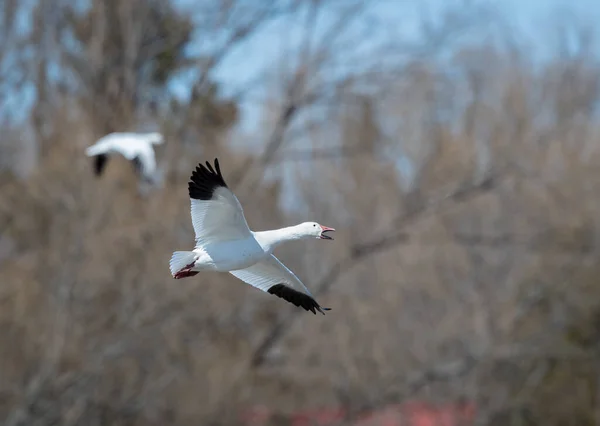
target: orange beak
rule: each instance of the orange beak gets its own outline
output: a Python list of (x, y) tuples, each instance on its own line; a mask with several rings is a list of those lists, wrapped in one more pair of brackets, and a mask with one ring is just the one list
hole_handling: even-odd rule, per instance
[(320, 239), (334, 240), (333, 239), (333, 238), (328, 235), (324, 234), (327, 232), (334, 232), (335, 230), (336, 229), (324, 226), (321, 225), (322, 230), (320, 235)]

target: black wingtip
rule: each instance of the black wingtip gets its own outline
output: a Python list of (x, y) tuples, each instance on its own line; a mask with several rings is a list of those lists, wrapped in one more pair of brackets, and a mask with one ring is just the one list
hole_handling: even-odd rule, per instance
[(108, 158), (106, 154), (100, 154), (95, 156), (93, 161), (94, 163), (94, 174), (97, 176), (101, 176), (106, 165), (107, 160)]
[(219, 187), (227, 187), (227, 186), (221, 173), (218, 161), (215, 157), (215, 163), (214, 167), (206, 160), (206, 166), (200, 162), (192, 174), (188, 185), (189, 195), (191, 199), (206, 200), (210, 200), (215, 190)]
[(317, 311), (325, 315), (324, 310), (330, 310), (330, 308), (323, 308), (309, 295), (282, 284), (278, 284), (269, 288), (267, 292), (283, 299), (316, 315)]

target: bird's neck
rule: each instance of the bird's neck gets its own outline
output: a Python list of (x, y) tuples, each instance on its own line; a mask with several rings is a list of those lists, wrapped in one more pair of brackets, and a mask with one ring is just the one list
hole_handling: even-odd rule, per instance
[(303, 239), (307, 237), (300, 233), (297, 225), (278, 229), (266, 231), (256, 232), (255, 237), (265, 252), (272, 252), (274, 248), (285, 242)]

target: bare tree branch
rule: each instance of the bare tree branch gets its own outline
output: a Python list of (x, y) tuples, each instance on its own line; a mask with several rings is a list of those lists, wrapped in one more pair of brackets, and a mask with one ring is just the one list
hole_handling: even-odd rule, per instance
[[(348, 256), (334, 264), (325, 275), (315, 286), (315, 295), (324, 295), (336, 281), (339, 276), (365, 258), (379, 253), (384, 250), (389, 249), (406, 240), (405, 227), (427, 214), (440, 208), (442, 204), (448, 200), (459, 202), (464, 202), (483, 193), (487, 192), (501, 180), (503, 176), (491, 176), (476, 184), (470, 183), (461, 186), (445, 196), (407, 212), (388, 230), (381, 235), (365, 243), (357, 244), (352, 247)], [(274, 346), (285, 336), (285, 332), (289, 330), (298, 313), (297, 311), (292, 311), (289, 315), (272, 327), (266, 334), (253, 352), (251, 364), (255, 368), (261, 365), (270, 349)]]

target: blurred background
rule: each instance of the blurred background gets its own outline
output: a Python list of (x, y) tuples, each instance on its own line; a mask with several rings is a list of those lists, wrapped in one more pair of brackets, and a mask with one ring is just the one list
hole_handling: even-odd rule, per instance
[[(0, 0), (0, 424), (5, 425), (335, 425), (600, 425), (600, 196), (600, 36), (598, 1), (300, 0)], [(175, 282), (167, 266), (173, 250), (189, 250), (193, 243), (187, 182), (196, 163), (219, 157), (225, 178), (240, 200), (252, 230), (265, 230), (312, 220), (337, 229), (334, 242), (301, 241), (278, 249), (278, 255), (332, 312), (318, 317), (244, 284), (228, 274), (207, 273)], [(167, 141), (155, 150), (163, 183), (144, 197), (137, 192), (138, 178), (125, 158), (115, 157), (98, 180), (84, 151), (100, 137), (114, 131), (161, 131)]]

